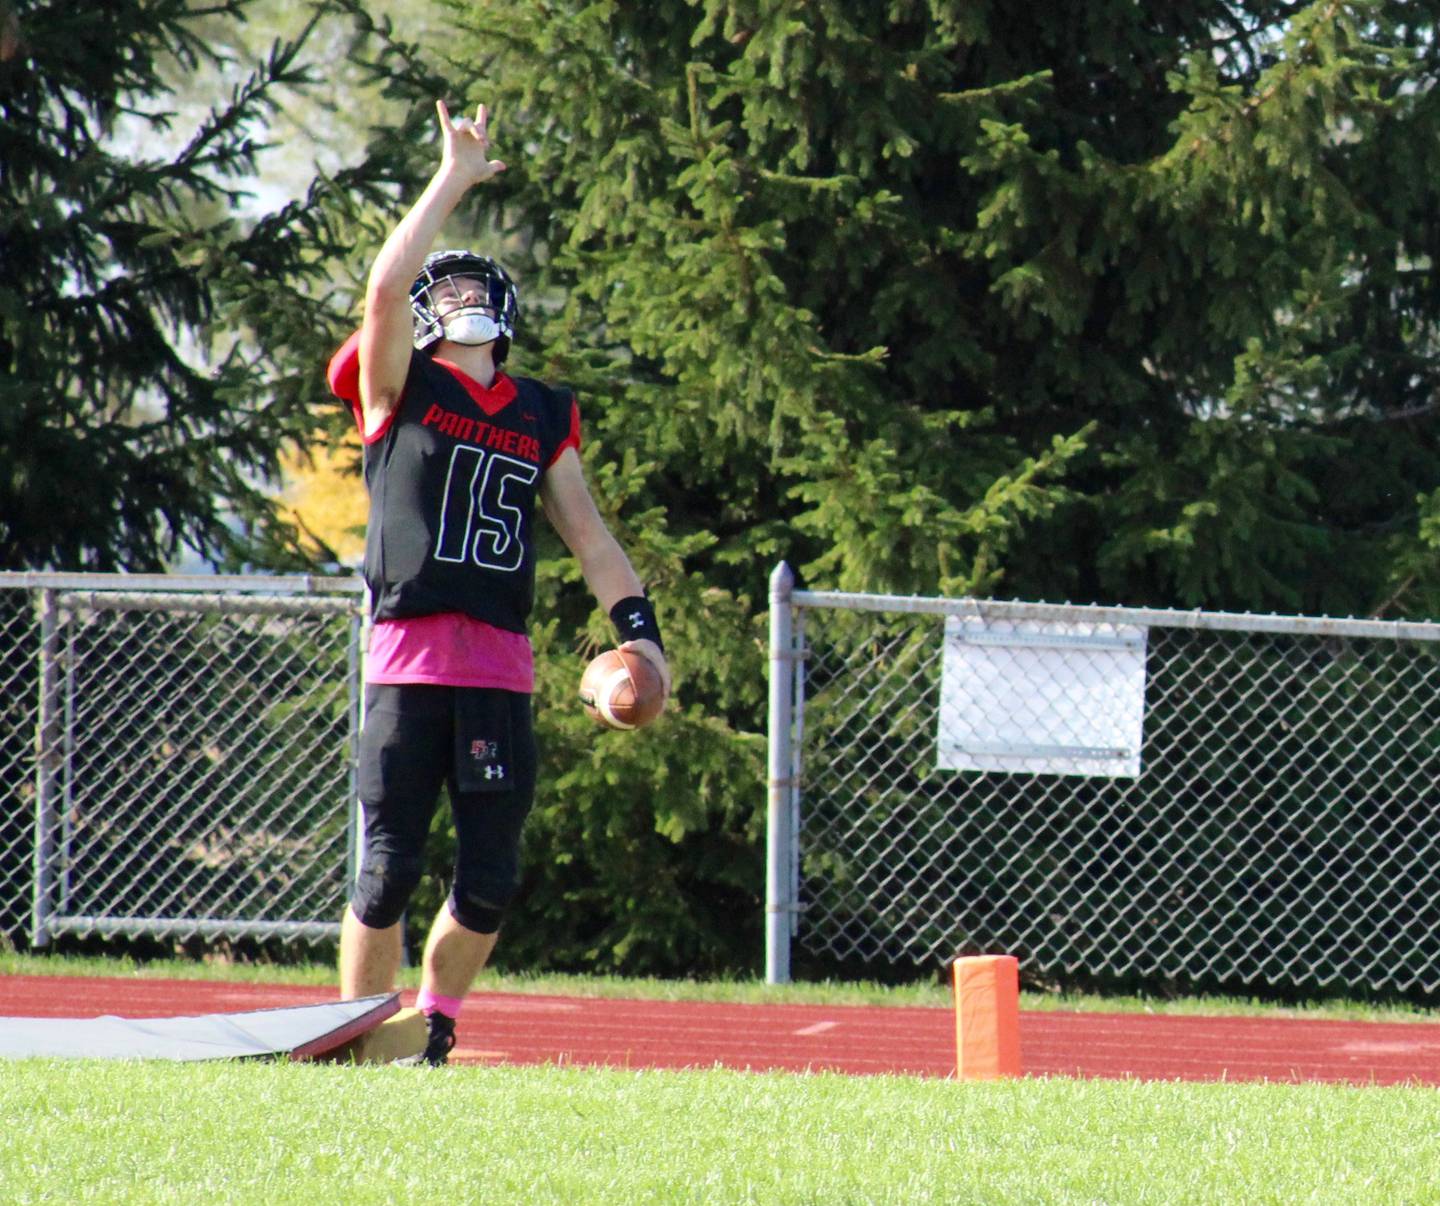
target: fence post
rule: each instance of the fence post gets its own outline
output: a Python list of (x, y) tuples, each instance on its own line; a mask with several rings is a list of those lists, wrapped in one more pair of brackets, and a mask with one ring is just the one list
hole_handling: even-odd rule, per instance
[(791, 594), (795, 578), (788, 564), (780, 562), (770, 576), (770, 618), (766, 930), (766, 982), (773, 985), (790, 982), (791, 919), (796, 904), (791, 898), (793, 848), (791, 801), (792, 787), (792, 751), (793, 663)]
[(56, 590), (41, 589), (39, 600), (40, 639), (38, 700), (35, 742), (36, 803), (32, 927), (32, 944), (36, 947), (48, 946), (50, 939), (48, 920), (53, 908), (54, 854), (57, 808), (58, 773), (62, 757), (62, 692), (60, 674), (60, 635), (58, 623), (58, 603)]

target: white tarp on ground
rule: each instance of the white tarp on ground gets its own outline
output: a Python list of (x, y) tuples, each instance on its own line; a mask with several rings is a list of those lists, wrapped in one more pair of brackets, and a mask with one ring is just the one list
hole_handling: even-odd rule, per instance
[(335, 1002), (222, 1014), (131, 1019), (112, 1016), (81, 1018), (0, 1017), (0, 1058), (30, 1058), (148, 1059), (190, 1061), (289, 1054), (303, 1059), (322, 1054), (375, 1027), (399, 1010), (399, 994), (393, 993)]

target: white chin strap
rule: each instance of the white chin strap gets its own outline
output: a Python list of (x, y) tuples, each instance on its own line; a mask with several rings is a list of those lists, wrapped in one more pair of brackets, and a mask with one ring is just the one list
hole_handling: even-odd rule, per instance
[(475, 346), (491, 343), (499, 337), (500, 331), (494, 318), (477, 310), (459, 310), (448, 315), (443, 322), (443, 331), (445, 339), (458, 344)]

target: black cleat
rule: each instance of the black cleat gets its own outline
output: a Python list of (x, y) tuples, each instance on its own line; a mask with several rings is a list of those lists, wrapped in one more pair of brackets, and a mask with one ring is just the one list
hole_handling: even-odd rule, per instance
[(447, 1064), (450, 1051), (454, 1048), (456, 1041), (454, 1019), (437, 1010), (433, 1010), (427, 1015), (428, 1027), (428, 1041), (421, 1058), (422, 1062), (433, 1067), (443, 1066)]

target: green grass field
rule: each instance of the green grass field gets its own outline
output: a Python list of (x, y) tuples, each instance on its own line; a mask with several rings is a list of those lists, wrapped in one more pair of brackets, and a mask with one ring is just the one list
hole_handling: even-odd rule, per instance
[[(1433, 1089), (1041, 1080), (978, 1084), (896, 1077), (460, 1066), (439, 1070), (251, 1062), (180, 1064), (32, 1060), (8, 1062), (0, 1074), (0, 1199), (5, 1202), (666, 1203), (1440, 1203), (1440, 1094)], [(481, 987), (494, 990), (823, 1003), (949, 1004), (943, 986), (699, 984), (583, 978), (487, 976)], [(332, 969), (83, 960), (0, 954), (0, 974), (79, 974), (223, 978), (333, 984)], [(1160, 1008), (1180, 1012), (1277, 1012), (1258, 1002), (1217, 999), (1167, 1002), (1026, 995), (1025, 1008)], [(1307, 1015), (1434, 1020), (1434, 1012), (1339, 1003), (1299, 1011)]]
[(251, 1063), (174, 1064), (14, 1061), (0, 1077), (0, 1194), (6, 1202), (465, 1203), (1189, 1203), (1440, 1203), (1440, 1097), (1433, 1090), (1044, 1080), (978, 1084), (893, 1077), (461, 1067), (437, 1070)]

